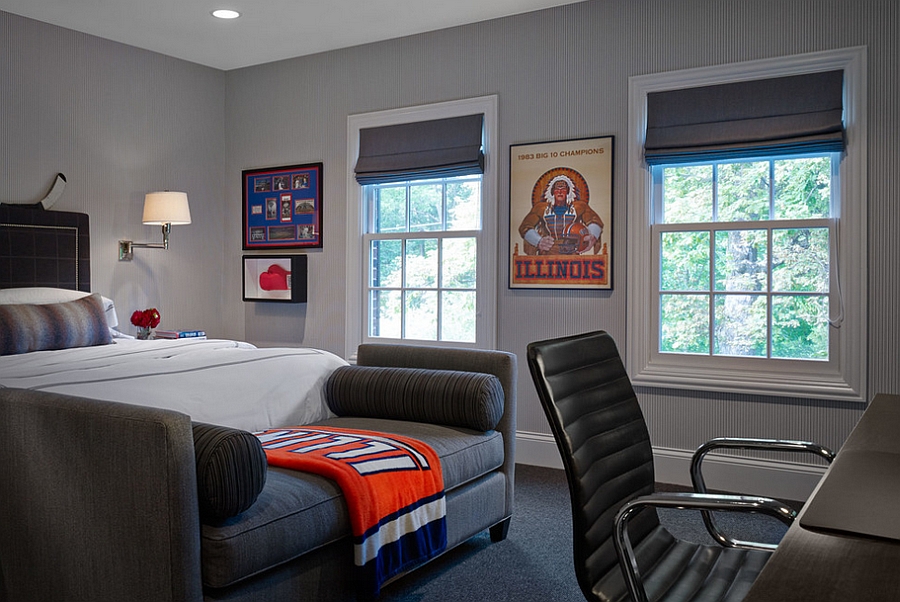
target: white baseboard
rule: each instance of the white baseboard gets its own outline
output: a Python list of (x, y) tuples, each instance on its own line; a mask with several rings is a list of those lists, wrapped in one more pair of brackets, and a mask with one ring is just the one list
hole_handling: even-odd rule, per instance
[(515, 454), (517, 463), (529, 465), (560, 469), (564, 468), (555, 442), (551, 435), (521, 431), (516, 432), (516, 447)]
[[(785, 500), (806, 500), (824, 474), (825, 466), (714, 455), (710, 454), (703, 461), (703, 475), (708, 488), (712, 490), (721, 490), (750, 495), (760, 495)], [(557, 447), (552, 435), (519, 431), (516, 438), (516, 463), (562, 469), (562, 464)], [(654, 447), (654, 466), (657, 482), (690, 486), (690, 464), (692, 451)]]

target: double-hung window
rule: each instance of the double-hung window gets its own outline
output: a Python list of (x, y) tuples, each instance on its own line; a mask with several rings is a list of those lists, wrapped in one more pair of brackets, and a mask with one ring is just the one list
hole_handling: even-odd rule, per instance
[(493, 150), (497, 124), (497, 97), (486, 97), (351, 116), (348, 121), (348, 149), (352, 170), (348, 183), (347, 355), (351, 358), (360, 342), (414, 342), (420, 344), (489, 348), (495, 347), (496, 283), (496, 207), (496, 154)]
[(831, 308), (832, 191), (838, 159), (834, 154), (806, 156), (789, 156), (708, 162), (687, 165), (665, 164), (652, 167), (654, 217), (652, 231), (658, 292), (653, 299), (659, 322), (655, 344), (660, 354), (696, 355), (705, 359), (735, 357), (827, 361), (830, 357)]
[(776, 395), (865, 400), (865, 228), (863, 51), (850, 50), (631, 78), (632, 132), (640, 132), (630, 163), (628, 366), (637, 385)]
[(478, 245), (481, 233), (482, 175), (478, 174), (440, 179), (415, 180), (366, 186), (367, 225), (363, 243), (367, 253), (365, 292), (366, 298), (367, 337), (371, 339), (397, 339), (476, 344)]

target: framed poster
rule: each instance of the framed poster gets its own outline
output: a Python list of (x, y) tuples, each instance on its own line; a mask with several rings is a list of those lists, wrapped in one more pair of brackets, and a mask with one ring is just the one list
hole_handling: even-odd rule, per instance
[(277, 249), (322, 248), (322, 163), (311, 164), (246, 170), (242, 171), (243, 189), (243, 249)]
[(510, 191), (509, 288), (612, 289), (611, 258), (613, 136), (515, 145), (510, 145)]
[(294, 303), (303, 303), (307, 301), (307, 255), (246, 255), (242, 257), (243, 263), (243, 301), (270, 301)]

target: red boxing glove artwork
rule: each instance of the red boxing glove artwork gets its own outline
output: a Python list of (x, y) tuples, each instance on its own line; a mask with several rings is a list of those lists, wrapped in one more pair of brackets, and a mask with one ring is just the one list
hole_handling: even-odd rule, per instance
[(259, 284), (261, 289), (266, 291), (287, 290), (290, 288), (288, 282), (291, 272), (276, 264), (268, 266), (267, 271), (261, 273), (259, 277)]
[(307, 286), (307, 255), (261, 256), (243, 256), (243, 301), (277, 301), (293, 303), (305, 303)]

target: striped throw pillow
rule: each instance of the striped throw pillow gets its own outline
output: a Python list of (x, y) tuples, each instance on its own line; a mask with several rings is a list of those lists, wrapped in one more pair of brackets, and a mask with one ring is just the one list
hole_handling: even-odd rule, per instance
[(59, 303), (41, 304), (20, 304), (0, 305), (0, 355), (12, 355), (44, 350), (51, 350), (109, 344), (111, 338), (100, 294), (95, 293), (77, 300)]
[(265, 485), (267, 474), (267, 463), (265, 454), (258, 438), (250, 433), (239, 429), (196, 422), (192, 422), (198, 490), (198, 499), (202, 517), (208, 521), (222, 520), (239, 515), (253, 505)]
[(363, 366), (343, 366), (333, 372), (325, 383), (325, 398), (331, 410), (339, 416), (354, 416), (414, 421), (468, 428), (482, 432), (494, 429), (502, 416), (504, 408), (504, 393), (499, 379), (494, 375), (475, 372), (410, 368)]

